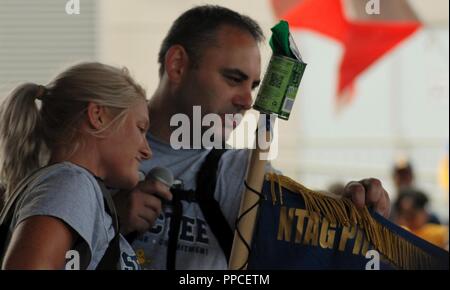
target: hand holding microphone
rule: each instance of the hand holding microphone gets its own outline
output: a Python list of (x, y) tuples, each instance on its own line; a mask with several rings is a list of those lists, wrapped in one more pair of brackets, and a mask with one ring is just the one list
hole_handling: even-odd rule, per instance
[(132, 232), (144, 232), (153, 227), (155, 222), (162, 210), (163, 201), (172, 199), (172, 195), (170, 191), (174, 179), (172, 173), (168, 169), (161, 167), (155, 167), (145, 176), (140, 172), (140, 181), (137, 187), (130, 192), (119, 192), (115, 199), (115, 203), (118, 210), (121, 226), (121, 232), (125, 235)]
[(172, 172), (168, 169), (164, 167), (153, 167), (149, 172), (146, 177), (141, 171), (139, 171), (140, 177), (140, 181), (147, 180), (159, 181), (165, 185), (170, 188), (173, 184), (174, 182), (174, 178)]

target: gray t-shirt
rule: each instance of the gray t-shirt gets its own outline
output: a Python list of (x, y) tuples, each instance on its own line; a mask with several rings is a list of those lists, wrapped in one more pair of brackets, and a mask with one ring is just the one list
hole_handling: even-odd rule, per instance
[[(176, 260), (176, 269), (193, 269), (197, 270), (206, 269), (227, 269), (227, 261), (215, 237), (211, 231), (197, 203), (182, 201), (183, 207), (183, 215), (181, 223)], [(219, 203), (223, 213), (230, 226), (234, 229), (234, 223), (239, 211), (241, 197), (244, 187), (244, 180), (246, 173), (249, 156), (249, 150), (228, 150), (222, 157), (218, 166), (218, 175), (214, 197)], [(194, 190), (196, 186), (196, 177), (199, 170), (210, 150), (205, 149), (181, 150), (175, 150), (168, 144), (162, 142), (148, 134), (147, 138), (154, 154), (152, 159), (142, 162), (141, 171), (146, 173), (154, 167), (161, 166), (169, 168), (176, 179), (182, 181), (184, 190)], [(142, 267), (146, 269), (166, 269), (167, 248), (170, 217), (172, 210), (170, 204), (163, 206), (163, 212), (158, 218), (153, 228), (140, 236), (132, 243)]]
[[(103, 256), (115, 233), (111, 216), (106, 212), (102, 192), (98, 183), (94, 176), (85, 169), (69, 162), (63, 162), (51, 166), (39, 172), (37, 177), (29, 185), (17, 201), (8, 239), (17, 225), (27, 218), (34, 216), (51, 216), (59, 219), (69, 226), (81, 237), (82, 241), (75, 250), (79, 250), (81, 265), (87, 265), (87, 269), (95, 269)], [(120, 269), (132, 270), (139, 269), (136, 256), (132, 248), (124, 238), (120, 236)]]

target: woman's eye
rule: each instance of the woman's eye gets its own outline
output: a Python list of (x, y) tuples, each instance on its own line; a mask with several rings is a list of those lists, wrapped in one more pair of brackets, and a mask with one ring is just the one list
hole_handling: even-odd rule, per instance
[(146, 132), (145, 128), (141, 127), (138, 127), (138, 129), (139, 129), (141, 133), (145, 133)]

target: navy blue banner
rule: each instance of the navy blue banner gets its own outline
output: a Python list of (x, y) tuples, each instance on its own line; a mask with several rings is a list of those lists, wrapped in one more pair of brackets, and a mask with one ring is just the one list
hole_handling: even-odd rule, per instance
[[(448, 269), (449, 253), (421, 239), (377, 214), (367, 212), (368, 218), (364, 219), (364, 214), (354, 219), (360, 222), (348, 222), (345, 226), (345, 221), (351, 221), (353, 216), (351, 204), (340, 201), (314, 193), (284, 177), (272, 175), (272, 181), (266, 180), (264, 184), (262, 193), (264, 197), (260, 206), (247, 269), (299, 269), (329, 270), (334, 269), (351, 269), (355, 270), (376, 269)], [(364, 224), (361, 220), (367, 220)]]

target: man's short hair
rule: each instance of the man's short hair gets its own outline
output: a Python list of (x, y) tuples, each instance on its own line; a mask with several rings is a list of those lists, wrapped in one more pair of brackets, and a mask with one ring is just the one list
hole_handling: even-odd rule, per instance
[(247, 32), (259, 43), (265, 38), (261, 28), (254, 20), (249, 17), (223, 7), (211, 5), (204, 5), (195, 7), (185, 12), (176, 19), (164, 40), (161, 46), (158, 57), (158, 62), (160, 65), (159, 73), (162, 77), (164, 70), (164, 62), (166, 53), (170, 47), (177, 44), (183, 46), (194, 65), (198, 65), (202, 54), (202, 49), (214, 45), (216, 40), (216, 35), (219, 28), (224, 25), (228, 25), (233, 26)]

